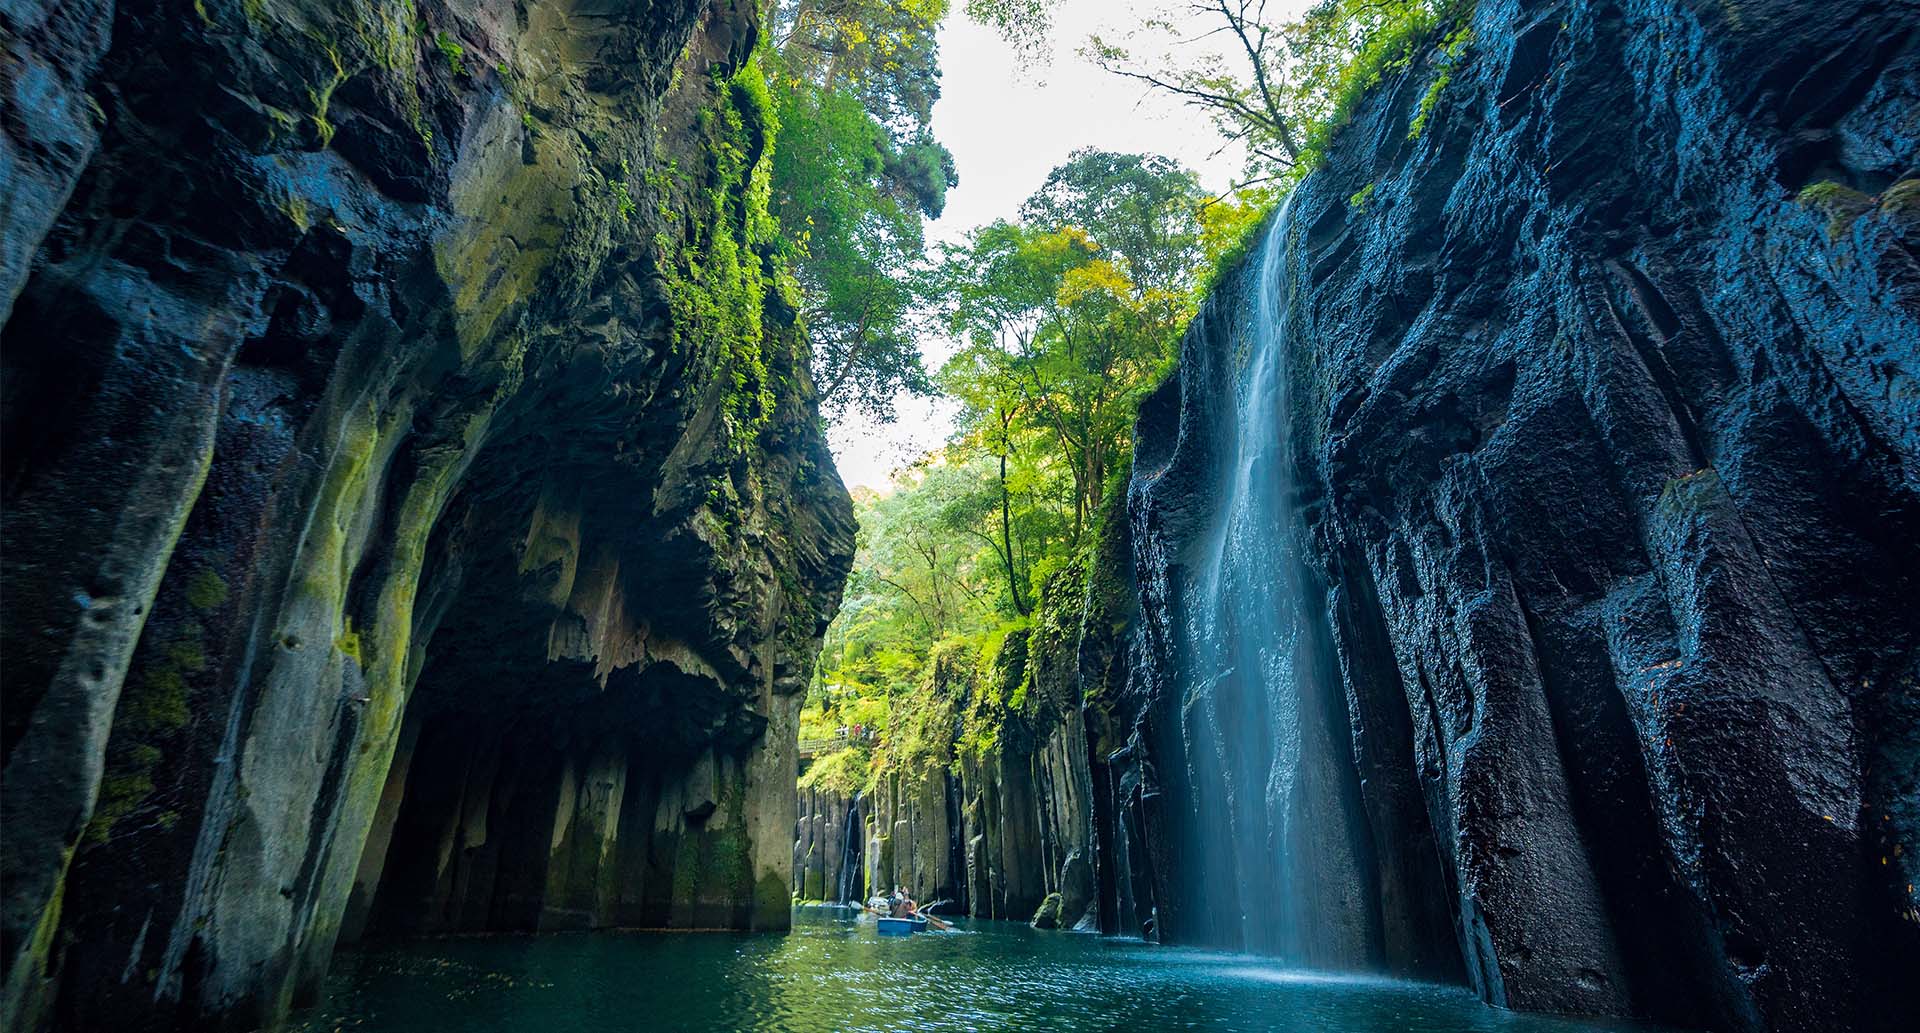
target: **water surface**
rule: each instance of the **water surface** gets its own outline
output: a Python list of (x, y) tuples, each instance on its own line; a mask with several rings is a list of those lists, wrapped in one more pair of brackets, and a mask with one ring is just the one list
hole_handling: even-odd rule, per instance
[(295, 1026), (311, 1033), (609, 1033), (615, 1031), (898, 1031), (1018, 1030), (1393, 1031), (1400, 1033), (1585, 1033), (1646, 1027), (1592, 1025), (1524, 1016), (1485, 1007), (1463, 989), (1292, 971), (1260, 958), (1058, 932), (1041, 933), (1011, 922), (964, 923), (958, 931), (881, 940), (870, 921), (839, 909), (797, 909), (791, 935), (618, 933), (432, 940), (341, 955), (320, 1004)]

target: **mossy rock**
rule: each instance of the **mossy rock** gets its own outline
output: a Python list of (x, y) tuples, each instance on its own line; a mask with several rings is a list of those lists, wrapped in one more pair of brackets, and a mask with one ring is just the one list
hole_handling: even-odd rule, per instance
[(1062, 895), (1057, 892), (1047, 894), (1034, 914), (1030, 922), (1032, 928), (1044, 930), (1052, 930), (1062, 928), (1064, 903)]
[(1834, 181), (1823, 181), (1806, 187), (1796, 196), (1795, 203), (1825, 216), (1827, 220), (1826, 228), (1829, 239), (1836, 240), (1846, 235), (1860, 217), (1874, 210), (1874, 199), (1865, 194)]

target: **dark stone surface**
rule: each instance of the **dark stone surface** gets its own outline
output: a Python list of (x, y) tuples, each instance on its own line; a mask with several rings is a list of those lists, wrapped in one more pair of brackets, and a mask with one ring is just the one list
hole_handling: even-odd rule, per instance
[[(747, 181), (767, 142), (749, 93), (726, 85), (755, 43), (754, 5), (743, 0), (515, 3), (504, 0), (80, 0), (9, 5), (0, 125), (0, 313), (4, 326), (0, 531), (5, 593), (0, 947), (7, 1028), (255, 1028), (313, 991), (338, 941), (369, 933), (640, 924), (784, 928), (799, 698), (852, 556), (852, 511), (821, 437), (799, 333), (749, 214)], [(717, 278), (723, 239), (739, 245), (741, 284)]]
[[(1920, 737), (1920, 257), (1920, 8), (1900, 2), (1483, 1), (1474, 16), (1474, 41), (1417, 139), (1408, 128), (1438, 69), (1425, 62), (1379, 88), (1291, 201), (1282, 263), (1300, 520), (1325, 591), (1374, 854), (1382, 968), (1464, 976), (1487, 1000), (1526, 1010), (1644, 1014), (1677, 1024), (1732, 1030), (1892, 1029), (1911, 1019), (1920, 961), (1915, 885)], [(1206, 939), (1171, 868), (1182, 864), (1184, 770), (1166, 715), (1184, 689), (1170, 633), (1190, 547), (1211, 505), (1212, 418), (1247, 282), (1245, 272), (1193, 325), (1177, 376), (1143, 406), (1131, 496), (1141, 601), (1121, 809), (1143, 832), (1146, 876), (1163, 938)]]

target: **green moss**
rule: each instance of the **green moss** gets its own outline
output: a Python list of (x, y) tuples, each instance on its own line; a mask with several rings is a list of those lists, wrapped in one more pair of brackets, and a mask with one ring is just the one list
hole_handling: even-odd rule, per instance
[[(767, 352), (775, 343), (764, 322), (769, 286), (777, 278), (764, 252), (779, 230), (770, 212), (770, 159), (777, 125), (757, 59), (748, 61), (731, 79), (715, 80), (715, 103), (701, 112), (697, 123), (713, 165), (702, 190), (694, 192), (696, 230), (669, 262), (668, 291), (674, 349), (699, 361), (725, 388), (722, 416), (727, 441), (736, 454), (745, 454), (772, 416), (775, 402)], [(794, 341), (780, 340), (789, 349)]]
[(467, 73), (464, 61), (464, 48), (444, 31), (439, 31), (434, 38), (434, 45), (447, 61), (452, 72), (457, 76), (463, 76)]
[(1471, 24), (1462, 22), (1439, 47), (1440, 70), (1424, 94), (1408, 130), (1408, 139), (1417, 141), (1423, 135), (1432, 115), (1451, 81), (1453, 74), (1472, 42)]
[[(66, 872), (72, 856), (71, 850), (63, 853), (60, 869), (62, 873), (54, 888), (53, 893), (34, 928), (27, 950), (26, 958), (19, 963), (30, 967), (29, 971), (36, 977), (44, 976), (48, 970), (53, 946), (63, 911), (66, 886)], [(9, 979), (10, 988), (15, 984)]]
[(1662, 516), (1671, 518), (1698, 513), (1705, 504), (1707, 497), (1719, 490), (1719, 480), (1716, 472), (1709, 467), (1666, 481), (1655, 508)]
[(1909, 178), (1896, 183), (1881, 194), (1879, 200), (1879, 210), (1884, 215), (1905, 215), (1920, 212), (1920, 178)]
[(778, 874), (766, 873), (757, 880), (754, 890), (754, 927), (759, 928), (783, 926), (786, 922), (790, 906), (786, 883)]
[(1059, 929), (1063, 922), (1064, 900), (1060, 893), (1054, 892), (1047, 895), (1036, 910), (1030, 922), (1036, 929)]
[(110, 838), (115, 827), (122, 819), (136, 811), (154, 790), (152, 772), (162, 758), (158, 749), (143, 745), (133, 747), (120, 770), (114, 770), (103, 776), (92, 817), (83, 836), (83, 842), (89, 845), (104, 843)]
[(1874, 200), (1867, 195), (1834, 181), (1824, 181), (1804, 187), (1795, 198), (1795, 203), (1825, 216), (1827, 220), (1826, 231), (1830, 240), (1837, 240), (1847, 234), (1858, 219), (1875, 208)]
[(187, 698), (187, 685), (184, 676), (177, 670), (164, 669), (147, 673), (141, 678), (137, 691), (122, 701), (119, 716), (129, 729), (140, 734), (163, 733), (183, 728), (190, 720)]
[(363, 652), (363, 642), (361, 636), (354, 630), (351, 619), (344, 621), (343, 632), (333, 641), (336, 649), (362, 667), (367, 666)]
[(186, 591), (186, 600), (194, 609), (204, 611), (220, 607), (227, 601), (229, 592), (226, 582), (212, 568), (201, 568), (189, 579)]
[[(141, 809), (155, 789), (155, 774), (166, 756), (163, 747), (191, 722), (189, 675), (205, 668), (206, 658), (199, 642), (191, 633), (166, 646), (157, 660), (151, 661), (121, 696), (95, 810), (82, 839), (90, 845), (107, 841), (121, 820)], [(155, 820), (167, 824), (164, 814)]]

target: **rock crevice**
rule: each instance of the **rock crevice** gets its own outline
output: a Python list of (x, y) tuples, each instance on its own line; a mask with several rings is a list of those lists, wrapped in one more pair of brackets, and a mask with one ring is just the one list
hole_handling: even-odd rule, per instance
[(4, 959), (8, 1026), (254, 1028), (311, 993), (341, 938), (404, 932), (629, 925), (784, 928), (798, 697), (851, 560), (853, 516), (821, 436), (788, 277), (776, 266), (762, 190), (772, 129), (754, 53), (757, 10), (745, 0), (691, 0), (623, 5), (436, 0), (125, 3), (32, 3), (6, 15), (10, 67), (4, 215), (5, 455)]
[[(1292, 408), (1273, 438), (1290, 444), (1300, 489), (1281, 517), (1311, 555), (1343, 694), (1371, 850), (1371, 963), (1395, 971), (1463, 975), (1488, 1001), (1526, 1010), (1646, 1015), (1679, 1025), (1721, 1029), (1897, 1028), (1920, 960), (1913, 880), (1920, 633), (1909, 599), (1920, 580), (1920, 411), (1912, 392), (1920, 350), (1919, 16), (1909, 4), (1693, 4), (1654, 0), (1541, 4), (1481, 0), (1467, 51), (1442, 72), (1438, 56), (1373, 92), (1290, 201), (1272, 246)], [(1142, 408), (1130, 506), (1141, 602), (1130, 693), (1137, 812), (1153, 855), (1172, 863), (1188, 835), (1187, 749), (1169, 730), (1192, 677), (1174, 632), (1210, 507), (1217, 505), (1215, 421), (1262, 263), (1255, 259), (1212, 300), (1185, 340), (1179, 374)], [(1213, 939), (1178, 878), (1152, 884), (1166, 938)]]

